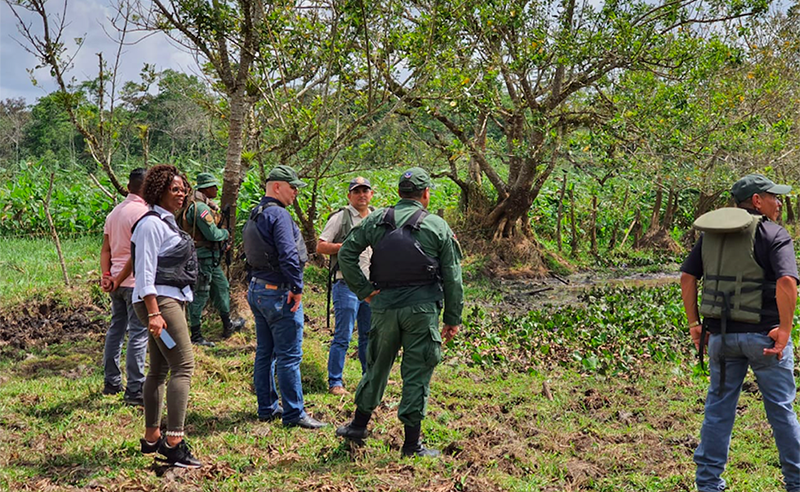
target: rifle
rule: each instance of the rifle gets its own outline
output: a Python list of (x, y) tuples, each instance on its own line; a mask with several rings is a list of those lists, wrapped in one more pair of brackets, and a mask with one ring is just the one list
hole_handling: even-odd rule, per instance
[(332, 291), (332, 287), (333, 279), (338, 269), (338, 263), (336, 268), (332, 268), (332, 259), (329, 259), (328, 267), (327, 286), (327, 310), (326, 308), (327, 317), (326, 315), (327, 330), (330, 331), (330, 317), (331, 311)]
[[(220, 251), (224, 253), (225, 264), (229, 269), (232, 262), (232, 253), (231, 249), (232, 243), (231, 214), (231, 207), (230, 204), (225, 206), (221, 212), (220, 226), (229, 231), (229, 237), (220, 244)], [(216, 261), (215, 267), (218, 265), (222, 258), (222, 254)]]

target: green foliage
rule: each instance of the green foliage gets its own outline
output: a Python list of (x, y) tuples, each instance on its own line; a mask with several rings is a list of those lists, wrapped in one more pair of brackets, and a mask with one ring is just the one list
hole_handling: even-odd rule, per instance
[[(48, 167), (41, 161), (35, 164), (19, 163), (15, 170), (6, 171), (15, 178), (4, 181), (0, 186), (0, 203), (4, 204), (0, 211), (0, 234), (9, 236), (18, 235), (49, 235), (50, 231), (44, 208), (44, 201), (48, 192), (50, 173)], [(115, 204), (86, 178), (82, 179), (74, 179), (82, 172), (72, 167), (63, 169), (57, 168), (52, 195), (50, 209), (56, 228), (62, 234), (82, 234), (102, 232), (105, 218)]]
[(674, 284), (666, 287), (654, 288), (634, 288), (618, 287), (596, 288), (581, 295), (580, 302), (562, 306), (549, 306), (519, 317), (490, 315), (475, 305), (465, 318), (463, 333), (452, 343), (463, 351), (465, 362), (471, 365), (486, 366), (499, 366), (512, 371), (538, 371), (557, 365), (582, 372), (613, 376), (621, 373), (638, 374), (644, 362), (650, 360), (678, 365), (690, 360), (693, 350), (684, 330), (685, 321), (678, 287)]

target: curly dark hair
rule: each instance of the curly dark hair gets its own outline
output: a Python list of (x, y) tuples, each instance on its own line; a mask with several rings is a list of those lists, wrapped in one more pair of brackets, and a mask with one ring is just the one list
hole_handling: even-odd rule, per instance
[(166, 164), (160, 164), (149, 169), (145, 177), (142, 189), (142, 197), (149, 205), (157, 205), (166, 190), (171, 184), (175, 176), (179, 176), (183, 181), (188, 195), (190, 188), (188, 179), (175, 166)]

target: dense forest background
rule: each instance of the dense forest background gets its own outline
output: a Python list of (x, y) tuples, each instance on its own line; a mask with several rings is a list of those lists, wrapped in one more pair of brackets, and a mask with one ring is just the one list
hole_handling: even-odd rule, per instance
[[(62, 39), (64, 13), (39, 0), (5, 0), (19, 21), (20, 40), (50, 71), (59, 89), (35, 101), (0, 100), (0, 233), (10, 236), (48, 234), (44, 203), (53, 174), (52, 214), (57, 230), (68, 234), (99, 233), (106, 213), (124, 196), (124, 180), (130, 168), (174, 162), (192, 178), (200, 171), (214, 171), (223, 181), (222, 202), (239, 208), (238, 219), (260, 196), (266, 174), (276, 164), (292, 164), (310, 185), (292, 209), (311, 245), (328, 213), (345, 202), (341, 184), (358, 173), (376, 181), (379, 205), (392, 202), (395, 176), (403, 167), (419, 165), (430, 170), (439, 183), (432, 208), (443, 209), (468, 248), (491, 249), (501, 262), (542, 270), (570, 256), (600, 263), (641, 250), (675, 253), (692, 243), (691, 221), (707, 210), (727, 203), (730, 184), (741, 174), (758, 171), (786, 184), (800, 184), (797, 150), (800, 143), (800, 33), (796, 6), (755, 1), (717, 2), (608, 2), (598, 5), (573, 2), (352, 2), (252, 3), (248, 0), (200, 5), (190, 1), (117, 3), (118, 46), (98, 55), (98, 77), (78, 81), (70, 71), (71, 58), (82, 42)], [(115, 72), (124, 59), (125, 36), (134, 29), (165, 32), (198, 57), (200, 75), (156, 70), (144, 61), (139, 81), (120, 81)], [(800, 197), (790, 194), (784, 204), (786, 224), (797, 220)]]

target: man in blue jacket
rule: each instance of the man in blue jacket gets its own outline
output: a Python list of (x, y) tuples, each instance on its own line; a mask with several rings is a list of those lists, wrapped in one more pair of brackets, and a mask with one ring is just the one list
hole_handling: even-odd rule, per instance
[[(254, 382), (258, 405), (258, 416), (260, 421), (269, 421), (281, 418), (285, 426), (296, 426), (311, 429), (327, 426), (305, 413), (301, 382), (300, 363), (302, 358), (303, 312), (301, 301), (303, 289), (303, 270), (307, 257), (306, 247), (299, 229), (286, 209), (297, 197), (298, 189), (305, 186), (291, 167), (280, 164), (269, 173), (266, 188), (266, 195), (251, 213), (243, 232), (244, 249), (252, 276), (248, 291), (248, 302), (255, 318), (257, 345), (254, 367)], [(284, 406), (279, 405), (275, 382), (276, 372)]]

